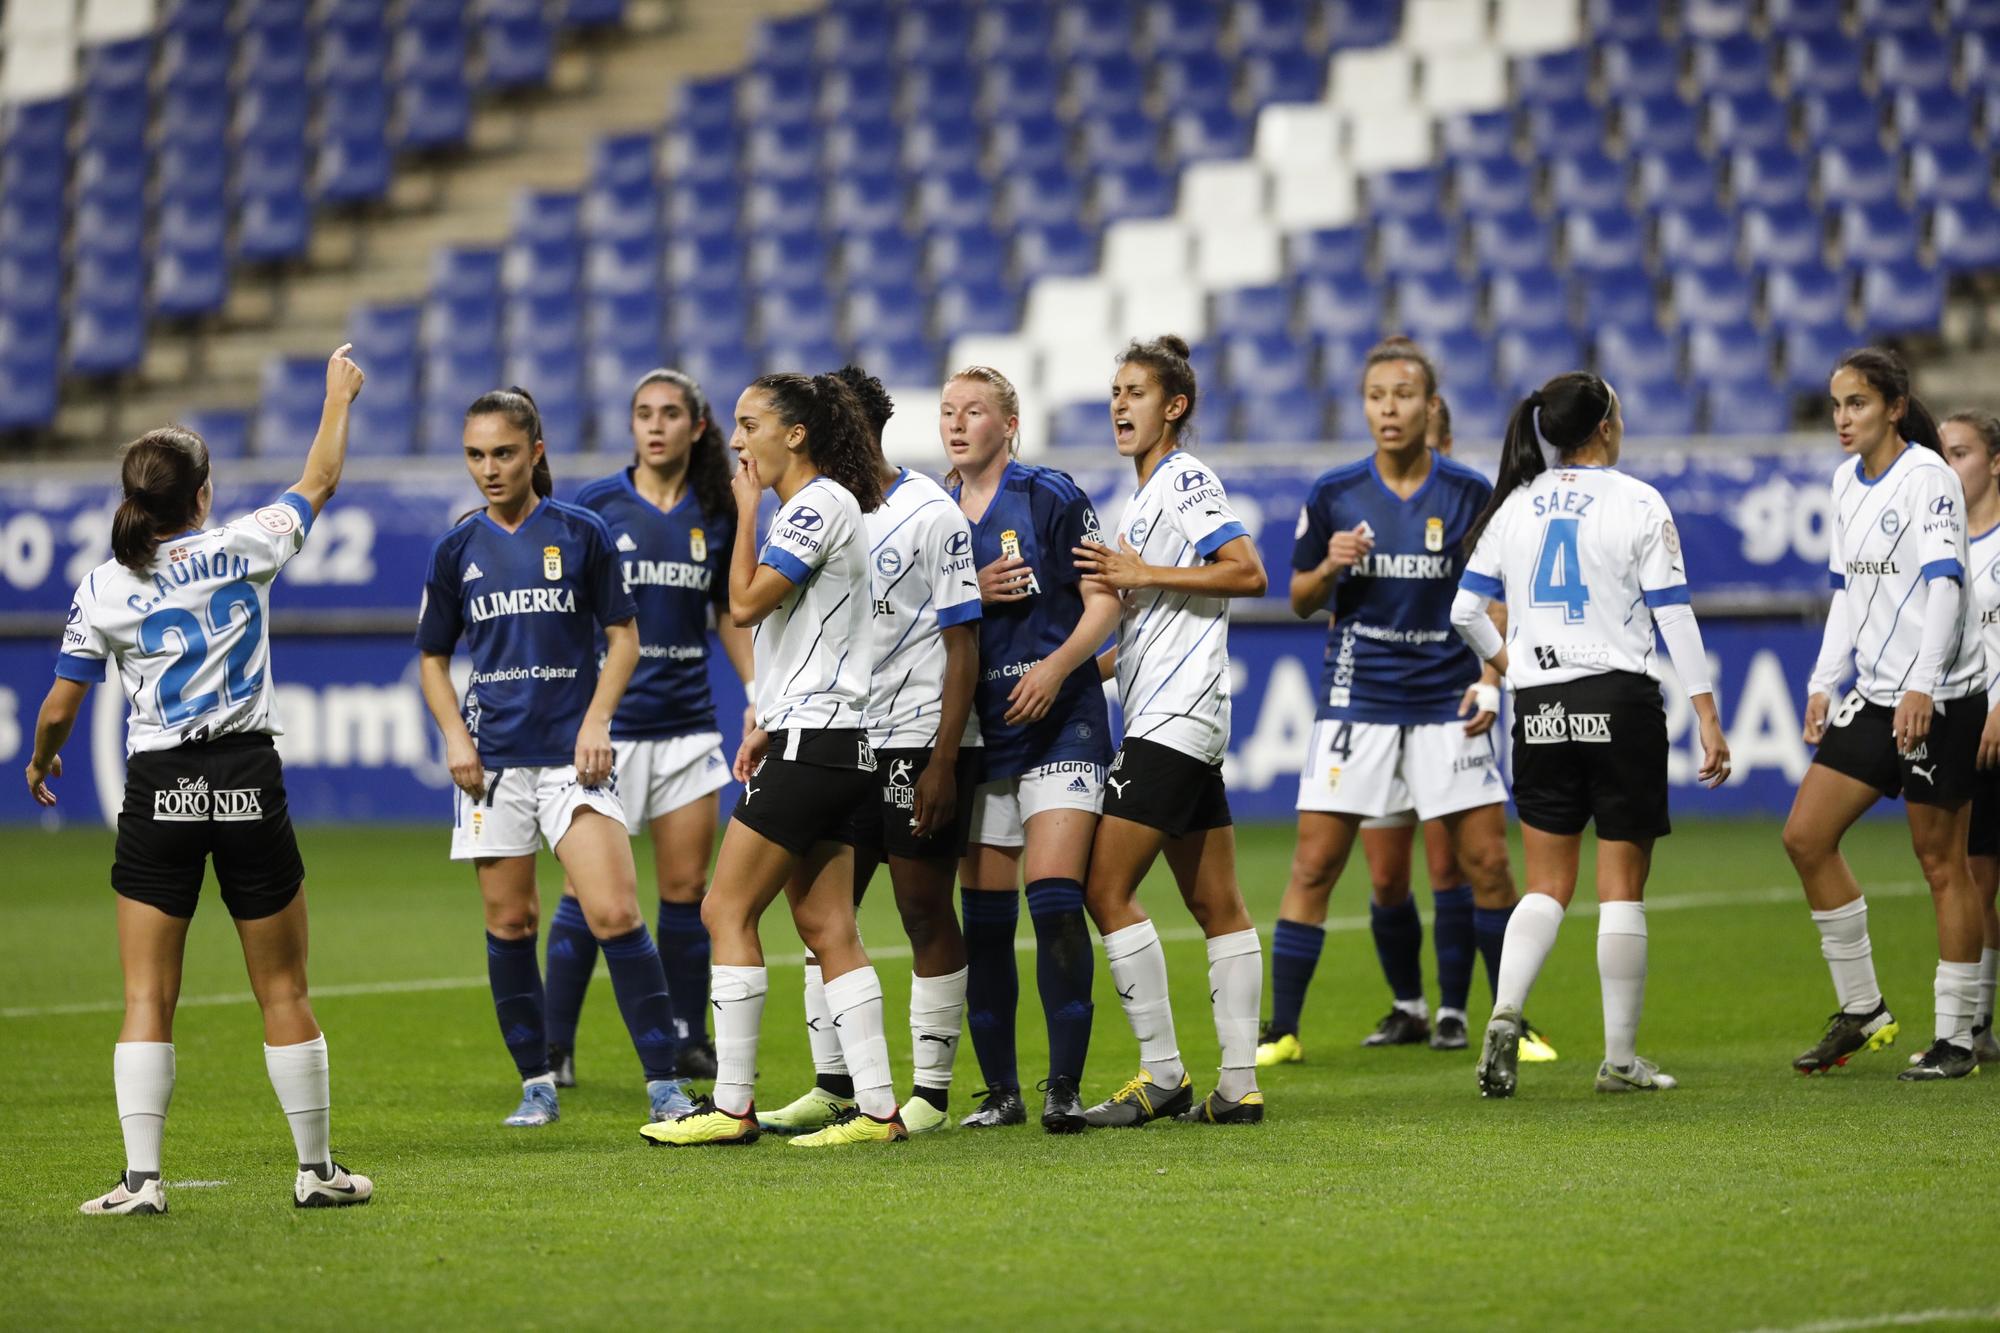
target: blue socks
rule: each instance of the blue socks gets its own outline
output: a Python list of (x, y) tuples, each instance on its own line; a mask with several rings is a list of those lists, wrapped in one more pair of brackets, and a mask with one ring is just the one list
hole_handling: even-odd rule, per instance
[(561, 898), (549, 930), (546, 954), (547, 1031), (549, 1044), (563, 1050), (574, 1050), (579, 1018), (599, 952), (599, 945), (591, 934), (577, 898), (566, 895)]
[(677, 1077), (678, 1048), (674, 1012), (660, 956), (643, 923), (624, 935), (600, 941), (620, 1010), (648, 1081)]
[(1015, 1034), (1018, 987), (1014, 941), (1019, 912), (1019, 897), (1011, 890), (1000, 892), (961, 888), (963, 930), (968, 958), (967, 1024), (985, 1083), (990, 1089), (1019, 1088)]
[(1515, 908), (1511, 906), (1504, 909), (1474, 908), (1473, 923), (1477, 947), (1483, 959), (1490, 985), (1496, 993), (1500, 972), (1502, 949), (1509, 920)]
[(1270, 1027), (1273, 1034), (1297, 1034), (1304, 999), (1324, 945), (1324, 927), (1300, 923), (1280, 918), (1277, 922), (1272, 937), (1272, 983), (1273, 1009)]
[(544, 1017), (544, 992), (536, 955), (536, 941), (534, 935), (520, 940), (504, 940), (486, 934), (489, 978), (500, 1031), (524, 1081), (550, 1073)]
[(1399, 906), (1386, 908), (1371, 902), (1370, 912), (1371, 928), (1381, 968), (1395, 998), (1399, 1002), (1421, 1001), (1424, 996), (1421, 961), (1423, 928), (1413, 897), (1406, 897)]
[(1025, 892), (1037, 942), (1037, 982), (1046, 1017), (1050, 1055), (1049, 1078), (1067, 1077), (1080, 1083), (1088, 1049), (1093, 1017), (1092, 992), (1094, 953), (1083, 905), (1083, 885), (1072, 879), (1051, 878), (1032, 881)]
[(1463, 1012), (1466, 1008), (1476, 953), (1476, 933), (1473, 896), (1469, 885), (1434, 890), (1433, 946), (1437, 962), (1441, 1008)]
[(659, 951), (676, 1017), (677, 1033), (684, 1042), (704, 1042), (707, 1038), (711, 952), (710, 936), (702, 921), (700, 904), (660, 902), (657, 938)]

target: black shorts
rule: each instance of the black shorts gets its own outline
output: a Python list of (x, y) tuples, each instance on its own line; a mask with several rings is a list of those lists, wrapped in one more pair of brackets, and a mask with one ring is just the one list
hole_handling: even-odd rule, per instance
[(1112, 762), (1105, 781), (1103, 813), (1160, 830), (1175, 839), (1191, 832), (1227, 827), (1233, 823), (1219, 764), (1211, 764), (1176, 749), (1141, 738), (1127, 738)]
[(961, 749), (955, 766), (956, 806), (951, 821), (930, 836), (919, 838), (911, 830), (915, 784), (931, 761), (932, 751), (925, 749), (878, 750), (873, 796), (854, 807), (844, 840), (879, 861), (883, 856), (935, 861), (954, 860), (963, 855), (967, 847), (973, 799), (982, 767), (982, 755), (978, 749)]
[(1514, 797), (1521, 823), (1544, 832), (1573, 837), (1594, 821), (1600, 840), (1644, 842), (1671, 832), (1667, 780), (1668, 742), (1664, 707), (1658, 683), (1639, 673), (1614, 672), (1590, 675), (1571, 682), (1520, 689), (1516, 695), (1512, 728)]
[(305, 875), (289, 813), (280, 760), (270, 735), (244, 734), (132, 756), (128, 765), (125, 800), (119, 819), (111, 882), (118, 895), (153, 906), (171, 916), (190, 919), (195, 913), (207, 859), (212, 856), (224, 906), (236, 920), (270, 917), (290, 905)]
[(1968, 840), (1968, 856), (2000, 857), (2000, 769), (1986, 769), (1976, 771)]
[(1973, 796), (1977, 777), (1977, 750), (1986, 715), (1986, 699), (1981, 693), (1948, 702), (1948, 711), (1933, 711), (1930, 733), (1911, 757), (1899, 753), (1894, 737), (1894, 708), (1849, 695), (1835, 706), (1813, 761), (1853, 778), (1893, 798), (1900, 796), (1909, 803), (1955, 808)]
[(877, 766), (864, 732), (856, 729), (786, 731), (773, 734), (767, 754), (751, 777), (733, 811), (732, 818), (794, 854), (804, 856), (817, 842), (852, 842), (849, 822), (856, 806), (874, 796)]

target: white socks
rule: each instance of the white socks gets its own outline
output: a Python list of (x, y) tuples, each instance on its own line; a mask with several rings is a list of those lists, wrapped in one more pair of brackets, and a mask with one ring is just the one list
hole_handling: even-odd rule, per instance
[(1971, 1050), (1972, 1030), (1979, 992), (1981, 963), (1949, 961), (1938, 962), (1934, 984), (1935, 1004), (1935, 1040), (1948, 1042), (1962, 1049)]
[(910, 1016), (915, 1087), (947, 1092), (952, 1083), (954, 1062), (966, 1000), (969, 967), (940, 977), (912, 976)]
[(1237, 1102), (1256, 1088), (1255, 1055), (1261, 1000), (1263, 966), (1258, 934), (1254, 928), (1208, 939), (1209, 981), (1213, 1013), (1220, 1049), (1220, 1067), (1215, 1091), (1222, 1098)]
[(1636, 1035), (1642, 1014), (1647, 966), (1647, 927), (1643, 902), (1612, 901), (1600, 903), (1597, 947), (1605, 1034), (1605, 1060), (1619, 1070), (1632, 1066), (1635, 1056)]
[(896, 1110), (885, 1032), (884, 1011), (880, 981), (872, 966), (863, 966), (824, 983), (824, 998), (833, 1016), (833, 1025), (855, 1087), (855, 1098), (863, 1114), (879, 1120), (889, 1118)]
[(1393, 1000), (1393, 1008), (1397, 1010), (1427, 1021), (1429, 1017), (1429, 1011), (1427, 1000), (1421, 997), (1411, 1000)]
[(1975, 1017), (1975, 1026), (1990, 1026), (1994, 1015), (1996, 991), (1996, 980), (2000, 978), (2000, 950), (1985, 948), (1982, 952), (1979, 968), (1979, 989)]
[(815, 960), (805, 966), (804, 999), (807, 1033), (814, 1069), (817, 1074), (845, 1075), (848, 1071), (827, 1000), (820, 966)]
[(737, 1116), (747, 1114), (753, 1104), (757, 1049), (764, 1001), (769, 986), (766, 967), (717, 965), (711, 967), (711, 1003), (713, 1007), (717, 1072), (712, 1099), (717, 1108)]
[(1173, 1090), (1186, 1074), (1178, 1050), (1169, 1000), (1166, 963), (1155, 925), (1149, 919), (1102, 936), (1105, 953), (1124, 1012), (1138, 1040), (1142, 1065), (1158, 1085)]
[(1858, 897), (1851, 902), (1833, 910), (1811, 912), (1812, 918), (1822, 937), (1822, 954), (1829, 967), (1841, 1012), (1865, 1016), (1883, 1003), (1872, 962), (1872, 949), (1867, 928), (1867, 908), (1865, 897)]
[(1527, 996), (1554, 945), (1565, 914), (1565, 908), (1548, 894), (1530, 892), (1523, 895), (1510, 915), (1504, 938), (1500, 969), (1494, 1004), (1495, 1011), (1509, 1010), (1519, 1013), (1525, 1004)]
[(300, 1171), (313, 1170), (325, 1178), (331, 1178), (331, 1161), (329, 1149), (330, 1087), (327, 1045), (323, 1034), (309, 1041), (285, 1046), (264, 1045), (267, 1073), (292, 1130)]
[(147, 1042), (127, 1042), (114, 1045), (114, 1086), (125, 1146), (128, 1173), (159, 1176), (164, 1123), (174, 1087), (176, 1071), (175, 1050), (171, 1043)]

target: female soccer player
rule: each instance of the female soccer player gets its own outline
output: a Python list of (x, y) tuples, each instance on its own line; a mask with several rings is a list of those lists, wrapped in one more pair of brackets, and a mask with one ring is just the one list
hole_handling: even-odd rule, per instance
[[(870, 593), (865, 515), (880, 507), (883, 495), (866, 424), (852, 390), (836, 375), (774, 374), (753, 381), (736, 402), (733, 447), (742, 462), (732, 481), (738, 523), (729, 576), (729, 611), (738, 627), (756, 626), (757, 728), (745, 735), (733, 771), (746, 786), (726, 832), (702, 915), (713, 940), (712, 980), (718, 1071), (713, 1094), (678, 1119), (641, 1127), (647, 1139), (670, 1146), (751, 1143), (760, 1135), (753, 1096), (761, 1015), (768, 982), (757, 925), (780, 891), (787, 894), (801, 939), (821, 967), (826, 998), (855, 1088), (856, 1108), (803, 1142), (813, 1147), (907, 1138), (891, 1087), (880, 983), (855, 930), (851, 847), (841, 841), (854, 808), (873, 794), (877, 763), (865, 730), (869, 677)], [(766, 485), (775, 491), (779, 509), (761, 553), (756, 542), (757, 504)]]
[[(1847, 829), (1882, 796), (1903, 796), (1916, 858), (1932, 891), (1941, 953), (1935, 980), (1935, 1039), (1920, 1061), (1899, 1076), (1908, 1082), (1962, 1077), (1976, 1070), (1971, 1033), (1977, 1001), (1983, 913), (1967, 864), (1968, 818), (1986, 706), (1984, 666), (1974, 601), (1965, 595), (1967, 528), (1963, 486), (1943, 457), (1936, 421), (1911, 391), (1907, 371), (1891, 352), (1863, 348), (1842, 358), (1830, 381), (1835, 427), (1846, 459), (1834, 470), (1830, 570), (1836, 592), (1809, 690), (1803, 738), (1819, 748), (1795, 798), (1783, 836), (1817, 926), (1840, 1004), (1821, 1039), (1792, 1063), (1802, 1073), (1824, 1072), (1858, 1053), (1891, 1044), (1899, 1029), (1874, 976), (1865, 897), (1838, 848)], [(1852, 669), (1855, 688), (1835, 710), (1830, 698)]]
[[(1089, 537), (1073, 548), (1078, 571), (1120, 593), (1118, 641), (1099, 663), (1104, 675), (1116, 674), (1126, 736), (1107, 777), (1105, 808), (1092, 849), (1086, 904), (1099, 931), (1122, 1006), (1140, 1043), (1141, 1070), (1112, 1096), (1084, 1113), (1091, 1126), (1137, 1126), (1172, 1114), (1203, 1123), (1238, 1124), (1261, 1122), (1265, 1102), (1255, 1083), (1255, 1048), (1262, 979), (1260, 943), (1237, 886), (1233, 826), (1220, 769), (1230, 735), (1228, 599), (1262, 596), (1268, 582), (1254, 542), (1233, 512), (1219, 477), (1182, 448), (1198, 404), (1198, 388), (1185, 341), (1171, 334), (1125, 348), (1111, 387), (1110, 413), (1118, 453), (1133, 460), (1138, 484), (1118, 523), (1115, 548)], [(1217, 1086), (1198, 1106), (1179, 1053), (1169, 1002), (1165, 957), (1156, 928), (1136, 899), (1139, 883), (1164, 849), (1184, 901), (1207, 938), (1210, 995), (1221, 1053)]]
[[(977, 639), (980, 604), (968, 523), (942, 487), (926, 476), (889, 464), (880, 455), (881, 434), (895, 407), (880, 381), (851, 364), (837, 373), (855, 393), (867, 422), (884, 500), (866, 521), (873, 614), (870, 644), (871, 678), (866, 730), (877, 762), (876, 784), (850, 817), (846, 839), (853, 844), (852, 887), (857, 905), (880, 864), (887, 859), (896, 903), (914, 955), (910, 1015), (915, 1090), (900, 1110), (911, 1135), (944, 1128), (965, 1002), (967, 975), (965, 946), (950, 894), (959, 859), (963, 855), (982, 751), (971, 699), (978, 674)], [(806, 958), (804, 1000), (816, 1085), (787, 1106), (758, 1118), (763, 1129), (796, 1134), (822, 1129), (853, 1106), (853, 1089), (816, 958)]]
[[(619, 1006), (643, 1068), (651, 1112), (663, 1118), (691, 1106), (675, 1065), (674, 1021), (660, 957), (638, 911), (634, 862), (625, 830), (609, 727), (639, 654), (635, 614), (608, 526), (595, 512), (554, 500), (538, 411), (527, 391), (515, 388), (488, 392), (468, 407), (462, 439), (466, 463), (486, 502), (439, 540), (431, 557), (416, 640), (424, 698), (446, 741), (447, 761), (455, 786), (451, 859), (473, 861), (484, 906), (489, 979), (501, 1033), (523, 1081), (522, 1100), (505, 1124), (528, 1128), (553, 1123), (560, 1113), (546, 1032), (544, 990), (536, 956), (539, 904), (535, 873), (538, 834), (560, 861), (608, 965)], [(450, 655), (463, 637), (473, 666), (462, 714), (450, 679)], [(609, 646), (599, 667), (594, 639), (601, 628)]]
[(1462, 565), (1461, 541), (1493, 492), (1485, 477), (1428, 449), (1425, 439), (1437, 383), (1433, 366), (1413, 342), (1397, 337), (1372, 350), (1363, 366), (1362, 397), (1376, 448), (1370, 459), (1330, 470), (1315, 482), (1299, 518), (1290, 589), (1293, 611), (1302, 618), (1332, 610), (1318, 713), (1298, 796), (1299, 837), (1273, 943), (1274, 1013), (1263, 1034), (1262, 1064), (1301, 1060), (1298, 1026), (1304, 995), (1322, 948), (1330, 895), (1366, 822), (1412, 809), (1416, 818), (1442, 824), (1458, 879), (1442, 878), (1432, 857), (1442, 1007), (1436, 1032), (1431, 1031), (1422, 978), (1422, 925), (1409, 890), (1409, 833), (1395, 829), (1362, 832), (1372, 871), (1371, 928), (1395, 1005), (1363, 1044), (1386, 1047), (1430, 1040), (1442, 1050), (1467, 1046), (1465, 1012), (1476, 947), (1496, 975), (1507, 922), (1517, 900), (1506, 845), (1503, 786), (1491, 731), (1499, 709), (1498, 673), (1482, 667), (1451, 631), (1448, 615)]
[(985, 777), (975, 796), (967, 855), (960, 874), (968, 965), (968, 1027), (987, 1087), (984, 1104), (960, 1123), (977, 1129), (1025, 1122), (1015, 1052), (1017, 886), (1025, 870), (1027, 902), (1037, 941), (1037, 981), (1048, 1031), (1050, 1060), (1042, 1122), (1048, 1133), (1075, 1133), (1085, 1128), (1079, 1087), (1091, 1030), (1093, 958), (1082, 891), (1112, 750), (1107, 707), (1092, 659), (1116, 628), (1120, 603), (1110, 588), (1082, 581), (1070, 553), (1081, 541), (1099, 536), (1098, 518), (1087, 496), (1066, 473), (1017, 461), (1019, 398), (1007, 377), (991, 367), (970, 366), (946, 383), (940, 433), (952, 470), (945, 482), (970, 524), (982, 607), (976, 711), (985, 746)]
[(2000, 484), (2000, 418), (1985, 413), (1960, 413), (1947, 418), (1940, 428), (1945, 457), (1959, 477), (1965, 494), (1968, 531), (1968, 594), (1979, 615), (1987, 685), (1988, 711), (1982, 734), (1971, 806), (1968, 848), (1969, 866), (1984, 916), (1983, 943), (1973, 1036), (1975, 1060), (2000, 1062), (2000, 1044), (1992, 1033), (1997, 972), (2000, 968), (2000, 919), (1995, 910), (1996, 889), (2000, 889)]
[[(736, 520), (723, 435), (697, 382), (677, 370), (655, 369), (640, 379), (631, 398), (631, 424), (636, 454), (632, 465), (582, 488), (575, 503), (599, 514), (612, 531), (627, 586), (638, 606), (639, 662), (610, 726), (628, 833), (651, 832), (659, 898), (658, 945), (675, 1013), (682, 1074), (713, 1078), (713, 1049), (706, 1035), (709, 941), (699, 914), (718, 817), (718, 791), (730, 781), (708, 681), (708, 624), (714, 607), (721, 645), (747, 689), (752, 673), (751, 634), (727, 620), (727, 571)], [(546, 984), (550, 1058), (559, 1088), (574, 1084), (573, 1053), (578, 1020), (599, 951), (572, 887), (567, 884), (548, 937)]]
[[(1665, 711), (1660, 697), (1654, 630), (1657, 625), (1698, 717), (1703, 756), (1698, 776), (1711, 787), (1727, 779), (1730, 765), (1672, 516), (1656, 489), (1616, 471), (1624, 430), (1617, 397), (1598, 376), (1574, 371), (1551, 380), (1517, 406), (1507, 428), (1498, 483), (1466, 540), (1471, 553), (1451, 613), (1452, 624), (1472, 649), (1516, 686), (1513, 771), (1529, 887), (1507, 925), (1495, 1005), (1476, 1072), (1482, 1096), (1507, 1098), (1516, 1091), (1522, 1005), (1551, 949), (1576, 885), (1583, 827), (1594, 820), (1598, 837), (1599, 955), (1606, 1053), (1594, 1083), (1600, 1093), (1672, 1089), (1676, 1081), (1634, 1053), (1646, 977), (1647, 938), (1643, 894), (1655, 841), (1669, 832)], [(1492, 599), (1505, 599), (1510, 629), (1507, 642), (1486, 613)], [(1558, 456), (1555, 468), (1545, 464), (1545, 447)]]
[(109, 1192), (80, 1206), (87, 1215), (150, 1215), (168, 1211), (160, 1173), (164, 1125), (176, 1078), (172, 1025), (180, 989), (186, 936), (211, 854), (223, 901), (234, 920), (264, 1022), (266, 1070), (293, 1133), (298, 1166), (292, 1198), (299, 1208), (366, 1204), (373, 1182), (334, 1163), (329, 1152), (330, 1095), (327, 1046), (308, 999), (305, 872), (291, 825), (278, 753), (267, 625), (270, 587), (336, 489), (346, 456), (350, 406), (364, 379), (344, 345), (329, 358), (323, 414), (300, 480), (273, 503), (219, 528), (205, 529), (213, 498), (208, 450), (196, 433), (174, 425), (149, 432), (125, 448), (121, 468), (123, 496), (113, 522), (113, 560), (95, 568), (75, 592), (50, 692), (40, 710), (25, 780), (37, 803), (53, 807), (62, 750), (89, 690), (114, 660), (130, 703), (126, 792), (112, 870), (126, 1010), (114, 1057), (114, 1086), (126, 1151), (126, 1172)]

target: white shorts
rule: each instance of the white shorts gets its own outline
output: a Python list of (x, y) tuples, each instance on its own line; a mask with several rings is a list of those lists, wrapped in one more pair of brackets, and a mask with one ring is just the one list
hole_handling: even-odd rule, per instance
[(1019, 848), (1025, 844), (1025, 823), (1046, 810), (1071, 809), (1102, 814), (1106, 767), (1083, 761), (1064, 761), (1029, 769), (1015, 777), (980, 784), (974, 795), (968, 838), (969, 844)]
[(602, 788), (583, 788), (577, 783), (575, 766), (506, 769), (497, 775), (489, 770), (485, 797), (477, 801), (455, 788), (451, 860), (533, 855), (543, 842), (554, 852), (579, 809), (591, 808), (623, 824), (626, 816), (618, 792), (617, 772)]
[(625, 808), (628, 832), (635, 837), (644, 832), (654, 818), (673, 812), (728, 785), (732, 776), (720, 748), (720, 733), (709, 732), (662, 739), (613, 742), (619, 791)]
[(1411, 808), (1405, 808), (1392, 814), (1362, 819), (1361, 828), (1365, 830), (1376, 829), (1406, 829), (1415, 827), (1419, 823), (1415, 810)]
[(1296, 806), (1297, 810), (1352, 815), (1372, 820), (1409, 812), (1417, 819), (1426, 820), (1502, 802), (1507, 798), (1494, 741), (1498, 729), (1478, 737), (1466, 737), (1462, 722), (1406, 725), (1325, 720), (1315, 722)]

